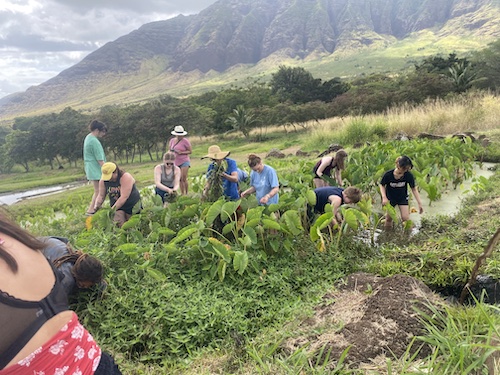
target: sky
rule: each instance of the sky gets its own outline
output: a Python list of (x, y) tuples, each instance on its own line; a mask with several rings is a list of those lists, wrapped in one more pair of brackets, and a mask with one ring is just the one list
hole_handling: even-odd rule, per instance
[(180, 14), (197, 14), (217, 0), (48, 0), (0, 0), (0, 98), (12, 93), (24, 91), (30, 87), (44, 82), (77, 63), (87, 55), (105, 44), (131, 32), (146, 23), (168, 19)]

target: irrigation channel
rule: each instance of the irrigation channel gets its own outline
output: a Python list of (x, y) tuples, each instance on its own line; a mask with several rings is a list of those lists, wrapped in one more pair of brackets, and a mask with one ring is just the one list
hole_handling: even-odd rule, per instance
[(52, 186), (38, 188), (26, 191), (10, 193), (0, 194), (0, 205), (11, 205), (16, 203), (22, 200), (29, 199), (55, 194), (62, 192), (79, 188), (85, 185), (87, 183), (77, 182), (75, 183), (70, 183)]

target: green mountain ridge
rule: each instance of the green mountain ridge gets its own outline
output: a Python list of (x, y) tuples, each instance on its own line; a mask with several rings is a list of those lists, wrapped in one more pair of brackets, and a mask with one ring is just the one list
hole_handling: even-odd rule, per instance
[(303, 67), (319, 78), (348, 77), (379, 72), (397, 72), (412, 66), (417, 61), (430, 55), (456, 53), (462, 55), (482, 48), (500, 37), (500, 0), (369, 0), (220, 0), (198, 14), (191, 16), (180, 16), (167, 20), (150, 23), (101, 47), (73, 66), (51, 79), (22, 93), (13, 94), (0, 100), (0, 118), (5, 120), (24, 115), (32, 115), (59, 111), (68, 106), (78, 110), (93, 111), (105, 105), (136, 103), (164, 94), (182, 97), (225, 87), (231, 84), (244, 85), (250, 79), (267, 80), (280, 64)]

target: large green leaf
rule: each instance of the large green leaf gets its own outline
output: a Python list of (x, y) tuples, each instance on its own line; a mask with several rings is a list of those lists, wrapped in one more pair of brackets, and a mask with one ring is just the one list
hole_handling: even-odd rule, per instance
[(217, 239), (213, 237), (211, 237), (208, 239), (212, 246), (218, 256), (222, 258), (225, 262), (229, 263), (231, 262), (231, 258), (229, 254), (229, 252), (225, 245)]
[(235, 213), (241, 202), (240, 200), (236, 201), (231, 201), (224, 203), (221, 209), (221, 220), (224, 222)]
[(188, 238), (194, 233), (198, 232), (198, 229), (195, 227), (189, 226), (191, 227), (186, 227), (180, 230), (176, 237), (175, 237), (169, 242), (172, 244), (178, 243)]
[(307, 190), (306, 193), (306, 198), (309, 205), (314, 206), (316, 205), (317, 199), (315, 192), (312, 190)]
[(224, 204), (224, 200), (220, 199), (212, 204), (209, 208), (207, 212), (206, 221), (207, 225), (210, 226), (212, 225), (214, 221), (221, 212), (222, 208)]
[(279, 230), (281, 229), (281, 225), (277, 222), (273, 220), (269, 219), (262, 219), (262, 223), (264, 227), (264, 228), (269, 229)]
[(256, 244), (257, 242), (257, 235), (255, 231), (252, 227), (246, 227), (242, 230), (248, 238), (250, 238), (252, 244)]
[(249, 260), (247, 251), (236, 251), (234, 255), (233, 261), (233, 265), (234, 269), (238, 272), (238, 274), (242, 275), (246, 269), (248, 265)]
[(287, 210), (283, 215), (283, 219), (289, 232), (296, 236), (302, 233), (304, 230), (301, 224), (300, 216), (297, 210)]

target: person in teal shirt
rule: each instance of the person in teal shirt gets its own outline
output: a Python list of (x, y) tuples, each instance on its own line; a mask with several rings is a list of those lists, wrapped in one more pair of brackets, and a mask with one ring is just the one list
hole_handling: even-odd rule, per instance
[(99, 181), (101, 178), (101, 167), (106, 161), (104, 150), (101, 143), (98, 138), (105, 136), (107, 132), (107, 128), (105, 124), (97, 120), (94, 120), (89, 124), (90, 132), (85, 138), (83, 148), (83, 154), (85, 171), (88, 181), (92, 182), (94, 189), (91, 201), (86, 213), (88, 215), (92, 215), (96, 212), (94, 208), (96, 199), (99, 192)]
[(279, 183), (276, 171), (271, 167), (263, 163), (260, 157), (254, 154), (250, 154), (248, 158), (248, 164), (252, 170), (250, 177), (250, 188), (241, 193), (241, 197), (243, 198), (255, 192), (257, 200), (259, 205), (268, 205), (279, 202)]

